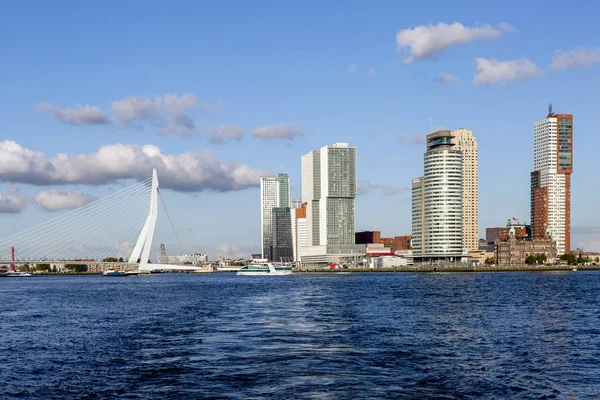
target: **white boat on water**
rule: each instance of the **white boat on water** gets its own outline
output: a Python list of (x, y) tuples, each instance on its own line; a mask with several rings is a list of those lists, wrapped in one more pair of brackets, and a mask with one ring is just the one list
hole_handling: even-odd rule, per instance
[(288, 275), (292, 274), (292, 266), (275, 266), (270, 263), (258, 263), (256, 264), (252, 264), (245, 266), (238, 271), (236, 275), (259, 275), (263, 276)]
[(26, 271), (8, 271), (5, 276), (8, 277), (31, 277), (34, 275), (30, 272)]

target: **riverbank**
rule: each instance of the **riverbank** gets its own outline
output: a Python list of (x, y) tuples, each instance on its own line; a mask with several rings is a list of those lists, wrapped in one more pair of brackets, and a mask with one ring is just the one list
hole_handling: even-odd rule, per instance
[(578, 270), (600, 270), (600, 265), (571, 266), (559, 265), (553, 265), (533, 266), (529, 265), (515, 266), (481, 266), (477, 267), (471, 266), (435, 266), (406, 267), (366, 269), (364, 268), (340, 269), (332, 270), (312, 269), (294, 270), (294, 273), (354, 273), (377, 272), (455, 272), (499, 272), (522, 271), (572, 271), (574, 267)]

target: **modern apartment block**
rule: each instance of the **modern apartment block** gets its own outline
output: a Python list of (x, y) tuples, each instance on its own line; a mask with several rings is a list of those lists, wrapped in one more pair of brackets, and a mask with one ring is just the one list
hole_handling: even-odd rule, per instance
[(538, 121), (534, 124), (534, 170), (531, 174), (531, 213), (532, 235), (535, 240), (550, 236), (556, 241), (557, 254), (561, 255), (570, 252), (570, 222), (571, 174), (573, 170), (573, 114), (554, 114), (550, 105), (546, 119)]
[(273, 208), (284, 207), (290, 208), (290, 197), (289, 192), (290, 188), (289, 181), (289, 177), (287, 173), (279, 173), (278, 176), (267, 176), (261, 177), (261, 249), (262, 257), (272, 261), (273, 234), (274, 230)]
[(320, 155), (320, 151), (313, 151), (301, 157), (302, 187), (302, 202), (307, 204), (307, 219), (306, 223), (307, 235), (307, 246), (314, 246), (319, 245), (320, 236), (319, 231), (319, 218), (320, 212), (319, 207), (319, 203), (321, 195), (321, 188)]
[(330, 146), (324, 146), (318, 151), (311, 152), (302, 157), (302, 201), (307, 203), (307, 238), (309, 246), (323, 245), (354, 244), (355, 236), (354, 228), (355, 224), (356, 170), (356, 147), (349, 147), (347, 143), (336, 143)]
[(302, 249), (307, 246), (307, 235), (306, 224), (307, 220), (306, 216), (307, 212), (307, 203), (302, 203), (298, 208), (294, 209), (293, 216), (294, 238), (294, 261), (301, 261), (302, 255)]
[(463, 248), (469, 251), (477, 251), (479, 247), (478, 222), (478, 158), (477, 139), (470, 130), (462, 128), (452, 131), (452, 141), (455, 146), (454, 148), (461, 151), (462, 155), (463, 169), (462, 173), (463, 189), (462, 213), (463, 221), (462, 225), (463, 233)]
[(303, 266), (318, 267), (332, 263), (339, 263), (347, 257), (354, 258), (364, 256), (365, 252), (365, 245), (355, 245), (355, 208), (356, 186), (356, 147), (349, 147), (347, 143), (336, 143), (330, 146), (324, 146), (318, 151), (312, 151), (302, 157), (302, 199), (306, 206), (306, 218), (307, 246), (301, 254)]
[(416, 258), (422, 256), (423, 250), (423, 229), (424, 207), (424, 177), (420, 177), (412, 179), (412, 244), (413, 254)]
[(462, 152), (457, 149), (453, 141), (454, 137), (449, 130), (441, 130), (428, 135), (426, 141), (426, 152), (424, 156), (424, 177), (413, 179), (412, 188), (412, 196), (413, 228), (412, 237), (413, 255), (416, 262), (454, 261), (463, 257), (463, 219), (462, 214), (463, 192), (463, 175)]
[(294, 261), (294, 249), (291, 211), (289, 207), (276, 207), (272, 209), (273, 230), (272, 235), (272, 248), (270, 260), (277, 262), (290, 262)]

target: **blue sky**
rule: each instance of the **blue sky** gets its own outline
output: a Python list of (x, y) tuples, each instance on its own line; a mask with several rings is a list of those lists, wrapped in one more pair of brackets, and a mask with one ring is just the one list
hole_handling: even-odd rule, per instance
[[(501, 225), (511, 216), (529, 220), (529, 174), (532, 168), (533, 123), (545, 116), (547, 104), (552, 102), (556, 113), (574, 113), (574, 172), (572, 176), (572, 243), (600, 251), (600, 222), (596, 211), (598, 158), (594, 154), (600, 140), (593, 120), (598, 120), (600, 76), (600, 34), (596, 19), (600, 6), (591, 2), (565, 10), (563, 1), (500, 2), (418, 2), (409, 6), (393, 1), (303, 2), (258, 1), (186, 2), (51, 2), (15, 1), (4, 3), (0, 19), (0, 92), (0, 139), (17, 142), (24, 159), (0, 158), (0, 192), (4, 209), (18, 212), (0, 214), (2, 236), (39, 223), (63, 211), (45, 211), (49, 203), (34, 202), (38, 194), (52, 189), (79, 194), (69, 199), (103, 196), (145, 174), (143, 165), (119, 171), (94, 182), (89, 171), (77, 179), (55, 177), (40, 178), (39, 171), (26, 169), (33, 156), (52, 160), (60, 153), (93, 156), (103, 145), (128, 144), (135, 151), (148, 144), (158, 146), (162, 155), (177, 157), (180, 166), (192, 165), (179, 155), (204, 149), (214, 152), (214, 160), (206, 168), (207, 151), (197, 153), (191, 168), (177, 183), (178, 166), (160, 177), (174, 222), (196, 251), (235, 256), (260, 249), (259, 175), (262, 171), (277, 172), (281, 168), (290, 173), (293, 197), (300, 197), (300, 157), (307, 152), (338, 141), (357, 146), (359, 180), (368, 190), (356, 199), (356, 230), (378, 229), (386, 236), (410, 234), (410, 179), (422, 175), (423, 144), (411, 139), (428, 133), (432, 118), (434, 127), (471, 129), (479, 140), (480, 232), (483, 237), (486, 227)], [(157, 114), (127, 117), (125, 100), (135, 98), (139, 106), (146, 99)], [(160, 218), (155, 243), (175, 244), (164, 217)], [(228, 172), (203, 179), (204, 169), (224, 168)], [(176, 100), (187, 99), (169, 108), (167, 94), (177, 95)], [(446, 31), (439, 24), (462, 24)], [(157, 134), (176, 128), (179, 135)], [(439, 83), (440, 75), (455, 83)], [(180, 116), (194, 121), (186, 126)], [(108, 160), (90, 158), (89, 164)], [(77, 105), (95, 107), (82, 111)]]

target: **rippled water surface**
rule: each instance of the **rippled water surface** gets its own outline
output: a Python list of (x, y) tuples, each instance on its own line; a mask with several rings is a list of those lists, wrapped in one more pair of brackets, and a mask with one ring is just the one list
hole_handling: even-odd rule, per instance
[(41, 398), (319, 398), (332, 399), (389, 398), (600, 398), (600, 272), (576, 272), (554, 273), (486, 273), (440, 274), (375, 273), (332, 275), (297, 275), (286, 277), (239, 277), (232, 274), (189, 275), (169, 274), (115, 278), (100, 276), (60, 276), (0, 279), (0, 398)]

